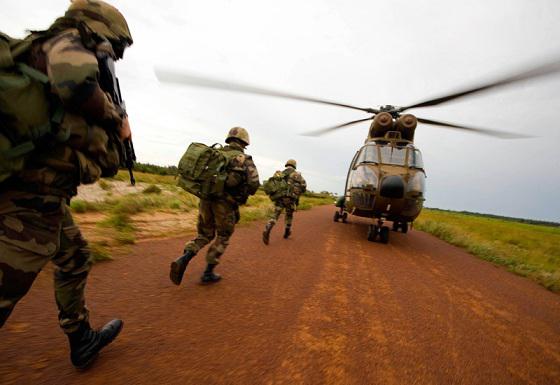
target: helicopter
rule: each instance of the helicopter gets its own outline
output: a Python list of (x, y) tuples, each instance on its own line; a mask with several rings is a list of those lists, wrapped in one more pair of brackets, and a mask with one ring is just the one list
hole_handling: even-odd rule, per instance
[(371, 116), (329, 127), (304, 133), (308, 136), (319, 136), (346, 127), (372, 121), (364, 143), (352, 158), (347, 175), (344, 193), (336, 202), (337, 209), (334, 214), (334, 221), (347, 223), (348, 215), (369, 218), (372, 222), (368, 225), (367, 238), (370, 241), (378, 240), (382, 243), (388, 243), (391, 229), (385, 225), (385, 221), (392, 221), (392, 230), (406, 233), (421, 212), (425, 199), (425, 184), (426, 174), (420, 150), (414, 145), (414, 134), (419, 123), (458, 130), (505, 139), (530, 138), (526, 135), (418, 117), (405, 111), (412, 109), (439, 106), (445, 103), (474, 94), (560, 72), (560, 59), (492, 81), (405, 106), (382, 105), (376, 108), (361, 107), (329, 100), (299, 95), (206, 77), (172, 70), (155, 68), (155, 73), (159, 81), (169, 83), (291, 99), (363, 111)]

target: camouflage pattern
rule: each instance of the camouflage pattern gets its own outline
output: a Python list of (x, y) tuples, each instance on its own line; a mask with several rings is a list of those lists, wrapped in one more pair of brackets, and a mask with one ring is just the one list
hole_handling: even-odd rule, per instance
[(240, 153), (231, 160), (228, 166), (229, 173), (226, 182), (226, 188), (227, 198), (218, 200), (200, 200), (197, 230), (197, 237), (185, 245), (184, 251), (190, 251), (195, 254), (206, 245), (215, 239), (208, 251), (206, 258), (208, 264), (214, 265), (219, 263), (219, 259), (229, 244), (229, 240), (234, 231), (235, 224), (240, 220), (239, 206), (247, 201), (248, 196), (255, 194), (260, 184), (257, 170), (251, 156), (244, 154), (244, 148), (240, 145), (233, 141), (228, 145), (224, 147), (224, 151), (234, 151)]
[(118, 136), (122, 121), (110, 99), (102, 91), (97, 82), (98, 67), (95, 54), (83, 46), (78, 30), (68, 28), (46, 41), (37, 43), (29, 59), (29, 65), (48, 75), (52, 92), (57, 96), (65, 111), (56, 139), (43, 143), (28, 156), (24, 170), (0, 184), (0, 327), (4, 324), (18, 301), (27, 293), (38, 273), (50, 259), (55, 265), (54, 284), (60, 325), (66, 333), (75, 332), (81, 323), (88, 320), (88, 311), (85, 305), (84, 292), (87, 276), (91, 266), (87, 244), (73, 220), (67, 204), (70, 197), (76, 194), (78, 185), (82, 183), (93, 183), (101, 177), (115, 175), (120, 163), (120, 144)]
[(250, 139), (247, 130), (241, 127), (234, 127), (229, 130), (226, 140), (226, 143), (229, 143), (232, 138), (235, 138), (241, 141), (247, 145), (251, 144), (250, 143)]
[(67, 334), (76, 331), (80, 323), (88, 320), (88, 311), (85, 305), (84, 292), (87, 278), (91, 265), (87, 244), (74, 222), (64, 199), (56, 196), (39, 195), (22, 192), (7, 191), (1, 194), (0, 205), (0, 327), (3, 326), (16, 304), (28, 291), (37, 275), (50, 259), (56, 266), (54, 275), (56, 303), (59, 309), (59, 324)]
[(100, 177), (114, 175), (118, 170), (120, 162), (120, 155), (117, 129), (120, 125), (121, 119), (113, 103), (101, 90), (96, 80), (98, 72), (97, 60), (94, 53), (84, 48), (77, 30), (70, 29), (49, 40), (43, 44), (37, 62), (44, 62), (44, 68), (37, 67), (47, 73), (52, 90), (59, 98), (66, 110), (59, 128), (59, 134), (65, 141), (55, 140), (33, 152), (26, 161), (26, 168), (11, 182), (16, 184), (18, 189), (22, 186), (39, 193), (72, 196), (76, 194), (76, 187), (82, 183), (87, 184), (96, 182)]
[(65, 16), (72, 19), (85, 22), (90, 29), (96, 33), (108, 39), (122, 41), (127, 43), (127, 45), (131, 45), (133, 41), (128, 25), (123, 15), (114, 7), (109, 4), (99, 0), (73, 0)]
[[(266, 230), (270, 230), (276, 224), (283, 210), (285, 210), (285, 224), (286, 228), (290, 229), (292, 225), (294, 212), (296, 209), (299, 202), (299, 196), (306, 191), (307, 184), (300, 172), (295, 171), (295, 166), (290, 165), (282, 172), (289, 177), (287, 180), (290, 187), (290, 196), (282, 197), (274, 201), (275, 208), (273, 213), (266, 226)], [(295, 160), (290, 160), (294, 163), (295, 165)]]

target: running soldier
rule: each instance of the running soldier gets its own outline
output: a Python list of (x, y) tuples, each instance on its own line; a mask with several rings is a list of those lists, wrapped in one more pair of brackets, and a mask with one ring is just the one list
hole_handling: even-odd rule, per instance
[(185, 270), (190, 260), (207, 244), (214, 240), (206, 255), (207, 266), (201, 278), (202, 283), (214, 283), (222, 279), (219, 274), (214, 273), (214, 269), (219, 262), (228, 245), (236, 224), (240, 220), (239, 205), (245, 204), (249, 196), (255, 194), (260, 184), (257, 169), (251, 157), (243, 152), (250, 143), (248, 132), (244, 128), (234, 127), (229, 132), (225, 141), (227, 145), (221, 149), (225, 154), (227, 159), (231, 159), (228, 163), (226, 168), (227, 174), (223, 196), (216, 199), (200, 199), (199, 212), (197, 228), (197, 237), (186, 244), (183, 255), (170, 264), (170, 280), (177, 285), (181, 283)]
[[(64, 15), (45, 31), (33, 32), (24, 40), (16, 44), (28, 48), (22, 51), (12, 50), (16, 40), (0, 34), (0, 46), (3, 54), (0, 72), (36, 79), (41, 93), (23, 92), (23, 100), (34, 100), (36, 104), (19, 105), (15, 102), (14, 108), (0, 110), (0, 157), (2, 161), (0, 180), (0, 328), (4, 325), (16, 304), (28, 291), (40, 271), (50, 260), (55, 264), (54, 287), (60, 326), (69, 339), (71, 363), (78, 368), (85, 368), (94, 360), (100, 350), (115, 339), (124, 325), (120, 319), (112, 320), (99, 330), (91, 329), (84, 294), (87, 278), (91, 267), (89, 247), (73, 220), (69, 207), (70, 199), (77, 194), (77, 185), (93, 183), (102, 177), (115, 175), (123, 158), (123, 141), (130, 139), (130, 128), (127, 117), (101, 88), (98, 80), (100, 72), (98, 58), (100, 51), (116, 60), (122, 58), (125, 48), (132, 44), (132, 38), (126, 21), (117, 9), (102, 1), (86, 0), (75, 0)], [(26, 147), (17, 143), (18, 122), (40, 115), (46, 110), (46, 119), (26, 144), (28, 149), (25, 159), (7, 155), (12, 150)], [(12, 113), (23, 106), (26, 114)]]
[(263, 242), (268, 246), (271, 231), (279, 218), (283, 210), (285, 210), (285, 224), (284, 239), (290, 237), (293, 218), (293, 214), (299, 203), (299, 198), (306, 190), (306, 182), (300, 172), (296, 171), (297, 162), (293, 159), (290, 159), (286, 162), (284, 171), (277, 171), (265, 184), (265, 190), (275, 205), (274, 213), (266, 225), (263, 234)]

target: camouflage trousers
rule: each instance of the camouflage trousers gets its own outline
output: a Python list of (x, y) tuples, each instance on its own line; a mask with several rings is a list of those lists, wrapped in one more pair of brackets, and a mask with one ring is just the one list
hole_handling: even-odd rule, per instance
[(84, 292), (87, 278), (91, 265), (87, 243), (82, 236), (72, 217), (64, 198), (20, 192), (9, 191), (0, 193), (0, 328), (5, 323), (18, 301), (27, 293), (41, 269), (51, 260), (55, 265), (54, 280), (55, 299), (59, 310), (59, 323), (64, 332), (69, 333), (76, 331), (80, 323), (88, 320), (88, 310), (85, 305)]
[(268, 222), (267, 227), (271, 228), (275, 225), (279, 218), (283, 210), (285, 210), (285, 224), (286, 228), (291, 228), (293, 219), (293, 215), (295, 211), (296, 207), (296, 203), (294, 199), (285, 197), (279, 199), (274, 202), (275, 206), (274, 211), (271, 217)]
[(239, 210), (237, 206), (224, 200), (213, 201), (200, 199), (199, 212), (197, 228), (198, 233), (196, 238), (186, 244), (185, 251), (190, 251), (196, 254), (202, 248), (214, 240), (207, 253), (206, 260), (208, 264), (218, 264), (221, 256), (229, 244), (229, 240), (234, 231), (235, 224), (239, 221)]

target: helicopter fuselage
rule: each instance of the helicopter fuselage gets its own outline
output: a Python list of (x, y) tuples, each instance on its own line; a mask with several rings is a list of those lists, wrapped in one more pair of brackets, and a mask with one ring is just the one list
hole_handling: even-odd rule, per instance
[(420, 151), (409, 141), (399, 141), (377, 138), (368, 140), (354, 156), (347, 176), (344, 200), (344, 210), (352, 215), (374, 219), (387, 220), (403, 224), (412, 223), (420, 213), (425, 199), (425, 173)]

